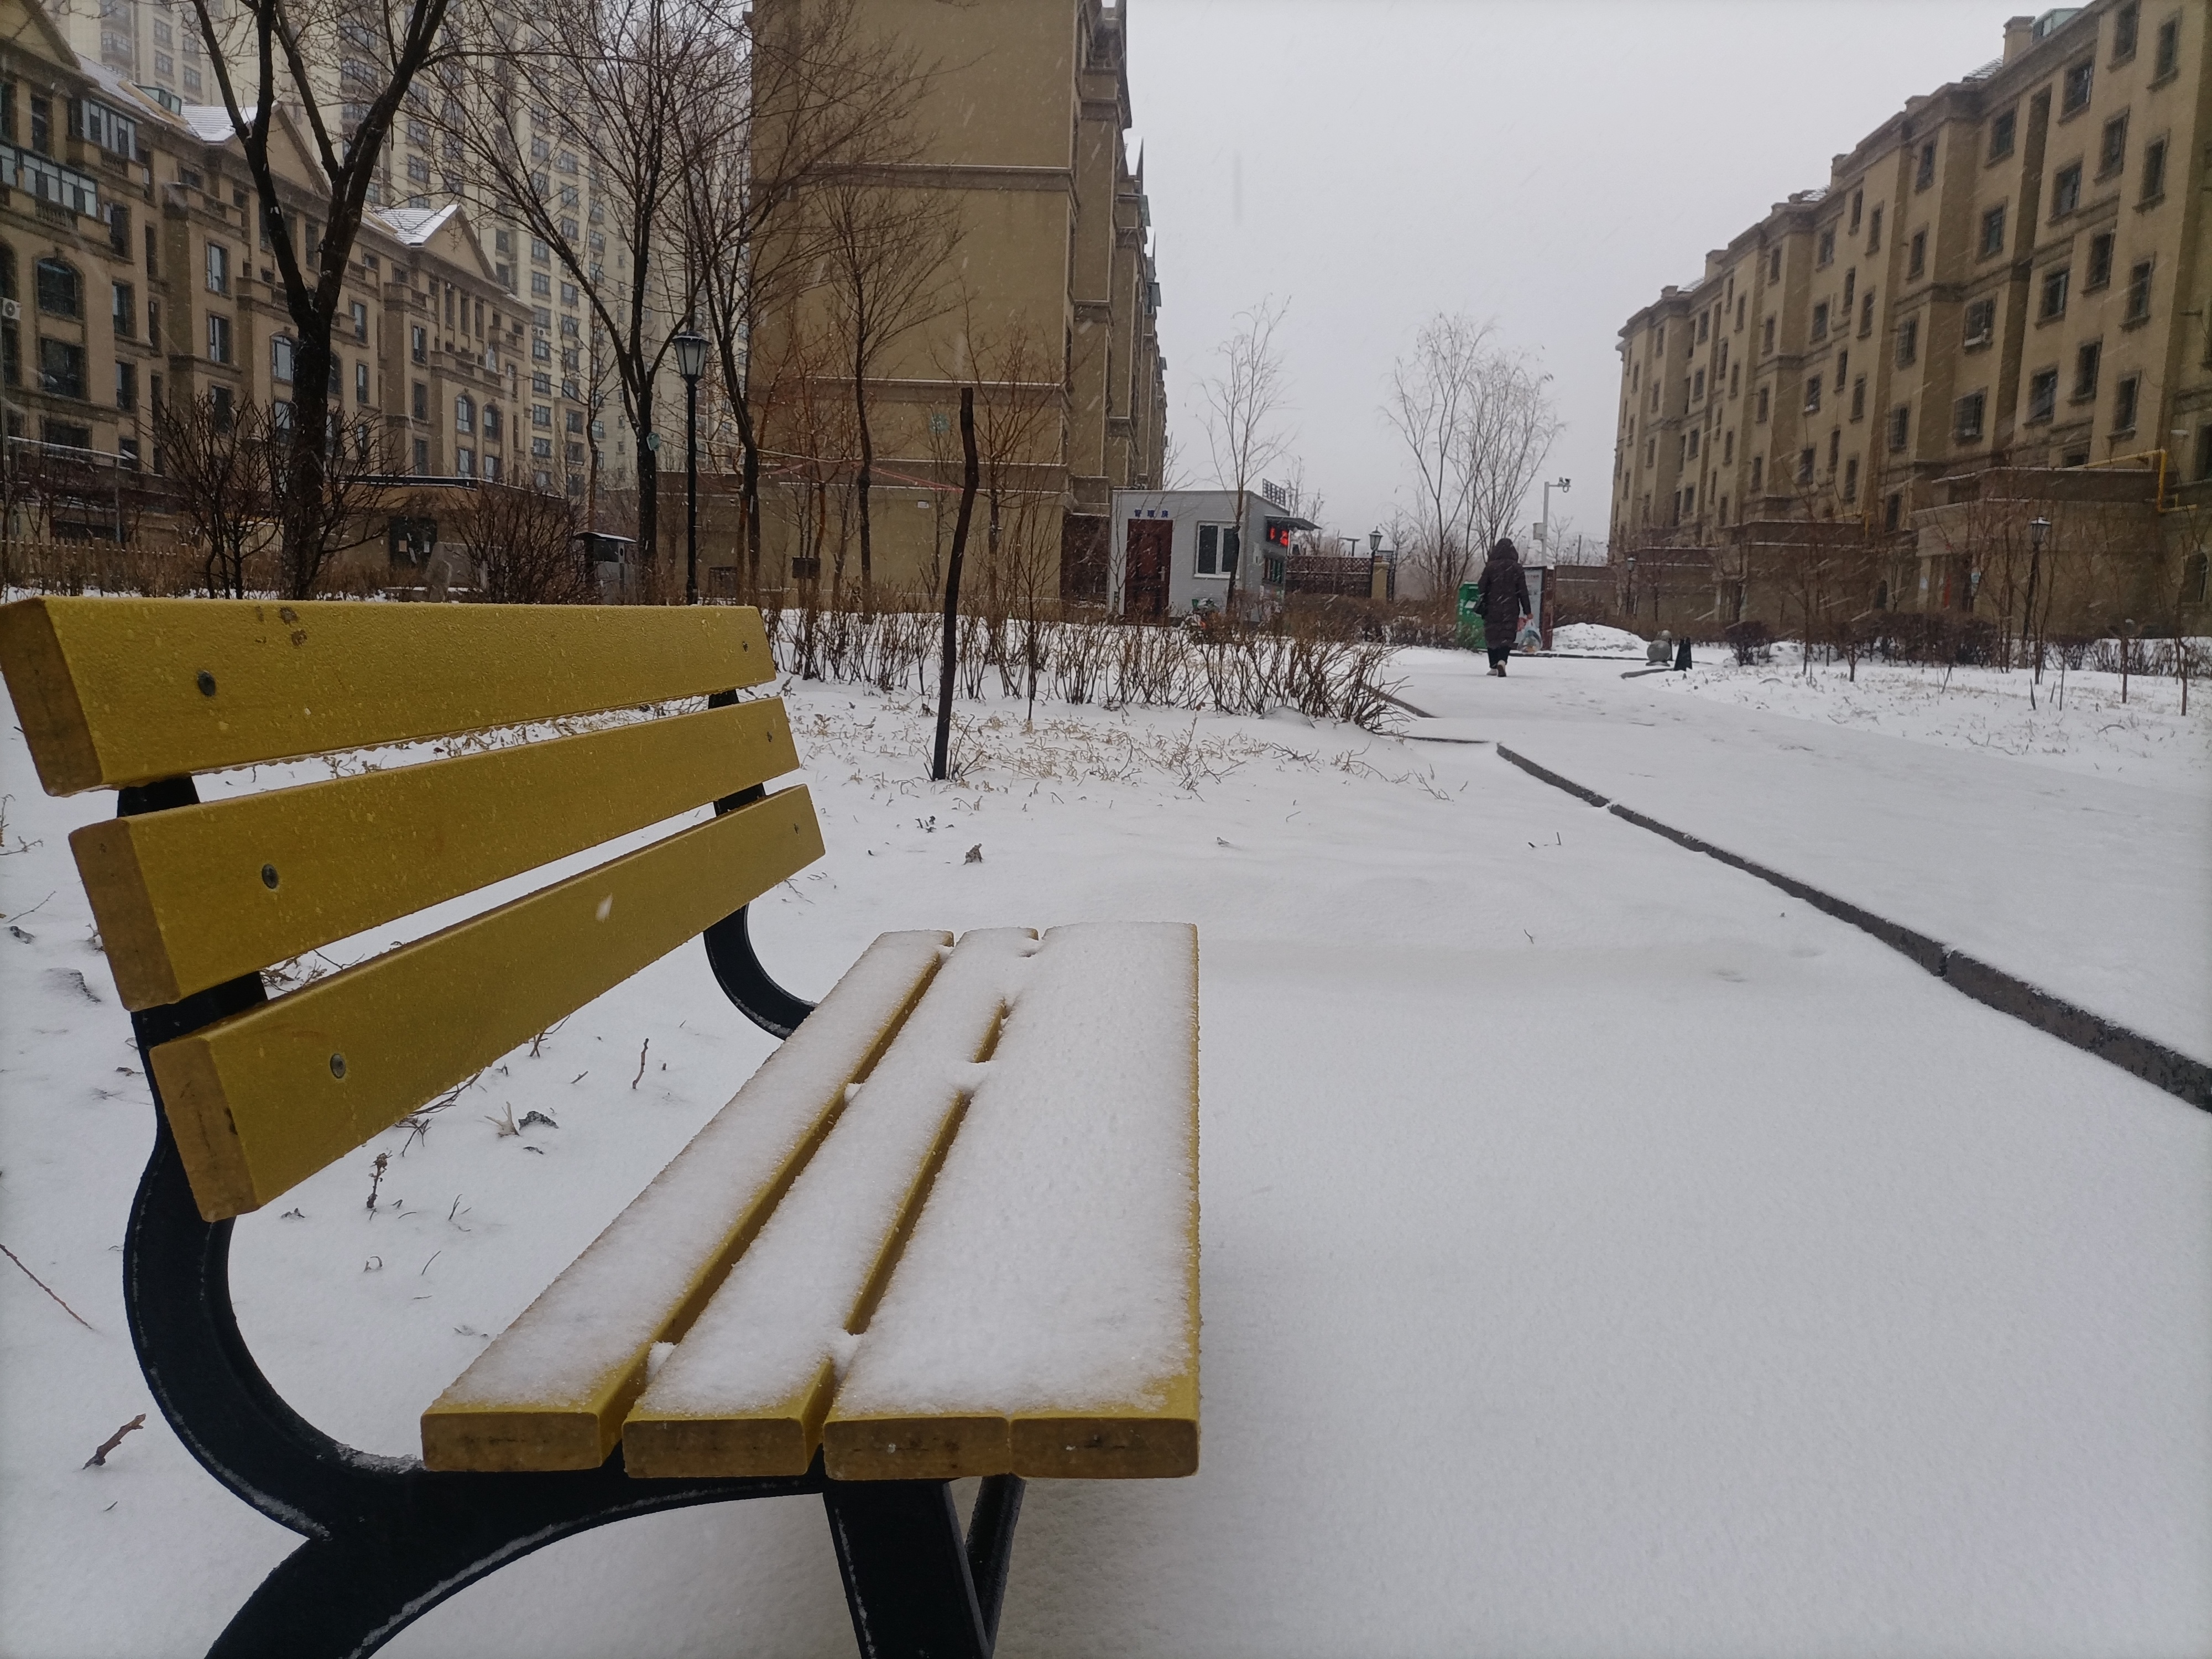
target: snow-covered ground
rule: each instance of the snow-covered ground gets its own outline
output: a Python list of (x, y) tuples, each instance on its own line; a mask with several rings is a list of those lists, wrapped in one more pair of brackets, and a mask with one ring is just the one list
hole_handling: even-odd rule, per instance
[[(1414, 743), (1303, 722), (1106, 711), (990, 705), (962, 733), (963, 781), (926, 783), (919, 705), (817, 684), (789, 694), (830, 854), (756, 909), (764, 957), (797, 991), (819, 995), (878, 931), (1127, 917), (1196, 921), (1202, 935), (1203, 1468), (1184, 1482), (1033, 1483), (1017, 1546), (1001, 1650), (1006, 1655), (2197, 1654), (2212, 1638), (2212, 1117), (1957, 994), (1856, 931), (1536, 781), (1480, 744)], [(46, 799), (12, 730), (0, 738), (8, 852), (0, 866), (0, 1239), (94, 1328), (89, 1331), (0, 1261), (0, 1651), (28, 1658), (198, 1652), (293, 1540), (216, 1487), (156, 1418), (97, 1469), (78, 1466), (148, 1399), (124, 1329), (116, 1263), (150, 1109), (65, 844), (110, 799)], [(487, 1074), (417, 1134), (385, 1134), (236, 1229), (236, 1293), (245, 1333), (282, 1392), (332, 1433), (377, 1451), (410, 1451), (418, 1413), (724, 1101), (770, 1046), (719, 999), (696, 945), (678, 951)], [(1992, 883), (1989, 922), (2039, 969), (2053, 934), (2016, 927), (2019, 909), (2079, 891), (2143, 973), (2100, 981), (2130, 1015), (2144, 985), (2202, 974), (2208, 933), (2188, 932), (2206, 860), (2204, 793), (1832, 726), (1597, 662), (1518, 661), (1504, 683), (1447, 653), (1407, 653), (1407, 697), (1447, 715), (1434, 734), (1497, 738), (1650, 811), (1757, 856), (1873, 886), (1884, 912), (1948, 938), (1935, 896), (2014, 858), (2033, 884)], [(792, 1498), (639, 1519), (551, 1547), (461, 1595), (392, 1644), (396, 1656), (851, 1654), (854, 1644), (818, 1503)], [(2052, 866), (2005, 850), (2042, 816), (2109, 823)], [(2128, 847), (2167, 866), (2169, 921), (2150, 916)], [(434, 914), (331, 952), (337, 959), (446, 919)], [(393, 1157), (375, 1212), (364, 1207), (376, 1152)]]

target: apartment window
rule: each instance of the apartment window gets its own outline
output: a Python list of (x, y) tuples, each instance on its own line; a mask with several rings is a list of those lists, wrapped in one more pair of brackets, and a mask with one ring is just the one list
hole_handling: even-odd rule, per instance
[(2128, 125), (2128, 114), (2124, 112), (2106, 121), (2102, 130), (2099, 150), (2098, 178), (2101, 179), (2118, 174), (2124, 169)]
[(1647, 438), (1645, 445), (1644, 464), (1647, 468), (1656, 465), (1656, 437)]
[(1863, 375), (1853, 380), (1850, 418), (1855, 422), (1864, 418), (1866, 397), (1866, 378)]
[(2067, 307), (2070, 278), (2070, 267), (2061, 266), (2047, 270), (2042, 277), (2041, 289), (2040, 319), (2048, 320), (2064, 315)]
[(583, 413), (580, 410), (571, 410), (566, 412), (566, 429), (572, 434), (581, 434), (585, 429), (585, 423)]
[(1805, 447), (1800, 451), (1796, 476), (1796, 483), (1801, 485), (1809, 485), (1814, 482), (1816, 465), (1816, 451), (1811, 447)]
[(1759, 389), (1756, 403), (1755, 422), (1765, 423), (1769, 419), (1771, 387), (1762, 386)]
[(2186, 603), (2201, 605), (2206, 602), (2209, 585), (2212, 585), (2212, 558), (2202, 551), (2191, 555), (2185, 561), (2183, 587)]
[(532, 392), (540, 396), (549, 396), (551, 392), (551, 382), (550, 375), (541, 373), (532, 374)]
[(2142, 179), (2139, 200), (2146, 204), (2157, 201), (2164, 193), (2164, 175), (2167, 150), (2167, 140), (2161, 138), (2148, 143), (2143, 150)]
[(1922, 146), (1918, 155), (1915, 181), (1915, 190), (1925, 190), (1932, 186), (1935, 180), (1936, 147), (1935, 141), (1929, 140)]
[(552, 280), (549, 272), (533, 272), (532, 276), (531, 293), (535, 296), (550, 298), (552, 292)]
[(1914, 233), (1909, 246), (1907, 276), (1917, 278), (1924, 274), (1926, 261), (1927, 232), (1923, 229)]
[(1829, 305), (1826, 301), (1815, 304), (1812, 310), (1811, 338), (1816, 342), (1826, 339), (1829, 326)]
[(496, 440), (501, 437), (502, 429), (501, 410), (495, 404), (487, 404), (483, 410), (482, 418), (483, 435), (489, 440)]
[(1655, 381), (1650, 395), (1650, 410), (1655, 413), (1659, 410), (1661, 388), (1657, 379), (1655, 375)]
[(1907, 318), (1898, 325), (1895, 361), (1898, 367), (1908, 367), (1917, 361), (1918, 318)]
[(412, 418), (420, 421), (427, 421), (428, 417), (428, 391), (426, 383), (420, 381), (411, 382), (410, 411)]
[(366, 407), (372, 403), (371, 388), (371, 369), (368, 362), (357, 362), (355, 367), (355, 392), (356, 404)]
[(40, 390), (51, 395), (82, 399), (86, 397), (86, 352), (82, 345), (41, 337), (39, 342), (40, 356)]
[(475, 476), (476, 453), (471, 447), (461, 447), (456, 449), (456, 471), (459, 476), (465, 477)]
[(283, 383), (291, 383), (295, 378), (295, 342), (289, 337), (277, 334), (270, 341), (272, 380)]
[(369, 322), (368, 307), (364, 303), (356, 301), (350, 304), (350, 315), (354, 337), (357, 341), (367, 342), (369, 337)]
[(549, 459), (552, 457), (552, 441), (549, 438), (533, 438), (532, 441), (532, 452), (533, 458)]
[(136, 333), (135, 289), (131, 284), (113, 282), (112, 288), (112, 322), (114, 334), (120, 338), (131, 338)]
[(1822, 380), (1820, 375), (1808, 377), (1805, 386), (1803, 412), (1809, 413), (1818, 412), (1821, 406)]
[(1878, 252), (1881, 248), (1884, 210), (1881, 205), (1877, 204), (1872, 210), (1869, 217), (1867, 250), (1869, 253)]
[(1698, 456), (1700, 434), (1698, 431), (1692, 430), (1686, 434), (1684, 448), (1684, 459), (1694, 459)]
[(2075, 377), (2072, 395), (2074, 402), (2093, 401), (2097, 393), (2101, 357), (2101, 343), (2094, 341), (2083, 343), (2077, 349)]
[(2131, 268), (2126, 297), (2124, 320), (2126, 324), (2136, 325), (2148, 320), (2150, 314), (2153, 262), (2146, 260), (2136, 264)]
[(1860, 337), (1866, 337), (1871, 334), (1874, 324), (1875, 295), (1874, 290), (1869, 289), (1862, 298), (1858, 331)]
[(2121, 378), (2116, 384), (2112, 430), (2115, 436), (2132, 433), (2136, 428), (2140, 392), (2140, 375), (2130, 375)]
[(1854, 502), (1857, 500), (1859, 487), (1859, 459), (1855, 455), (1847, 461), (1844, 471), (1843, 493), (1844, 500), (1849, 502)]
[(2179, 21), (2179, 16), (2162, 21), (2157, 32), (2154, 66), (2154, 82), (2161, 81), (2172, 75), (2178, 69)]
[(1847, 378), (1849, 364), (1849, 352), (1845, 350), (1838, 352), (1836, 364), (1832, 384), (1840, 391)]
[(210, 241), (205, 248), (205, 286), (208, 291), (227, 295), (229, 291), (229, 267), (228, 248)]
[(531, 247), (531, 256), (533, 262), (541, 264), (549, 263), (550, 256), (550, 245), (544, 240), (532, 237)]
[(1750, 487), (1753, 491), (1757, 491), (1763, 488), (1763, 456), (1753, 456), (1751, 462), (1750, 478)]
[(1764, 321), (1762, 348), (1764, 352), (1770, 354), (1775, 350), (1777, 320), (1775, 317), (1769, 315)]
[(1856, 294), (1856, 268), (1846, 271), (1840, 307), (1840, 311), (1844, 320), (1847, 322), (1852, 308)]
[(1888, 418), (1888, 448), (1893, 453), (1903, 453), (1906, 448), (1909, 441), (1910, 422), (1910, 410), (1908, 405), (1900, 405), (1893, 409)]
[(2136, 51), (2139, 19), (2139, 4), (2131, 0), (2115, 12), (2112, 62), (2117, 64), (2132, 58)]
[(1782, 272), (1783, 250), (1779, 247), (1771, 250), (1768, 276), (1770, 282), (1779, 282)]
[(410, 328), (411, 361), (419, 363), (427, 362), (428, 331), (424, 325), (416, 325)]
[(2001, 255), (2004, 252), (2007, 208), (2003, 204), (1987, 210), (1981, 217), (1979, 257), (1985, 259)]
[[(2212, 478), (2212, 425), (2199, 427), (2197, 432), (2195, 476), (2200, 481)], [(2203, 598), (2203, 591), (2200, 585), (2198, 597)]]
[(533, 404), (532, 411), (532, 422), (534, 426), (550, 429), (552, 423), (552, 410), (549, 404)]
[(1230, 576), (1235, 574), (1239, 538), (1237, 528), (1231, 525), (1201, 525), (1198, 528), (1195, 574), (1205, 576)]
[(1733, 429), (1724, 434), (1723, 464), (1726, 465), (1733, 463), (1735, 445)]
[(2069, 67), (2064, 73), (2062, 82), (2061, 116), (2072, 113), (2086, 107), (2090, 101), (2094, 85), (2094, 59), (2085, 59)]
[(34, 283), (39, 309), (48, 315), (68, 318), (80, 318), (82, 313), (82, 281), (76, 269), (64, 262), (52, 258), (37, 260), (34, 269)]
[(2059, 374), (2056, 367), (2034, 372), (2029, 378), (2027, 421), (2031, 423), (2048, 422), (2054, 417)]
[[(1711, 313), (1707, 311), (1699, 313), (1697, 321), (1697, 343), (1704, 343), (1709, 339)], [(564, 284), (564, 303), (574, 303), (574, 289)]]
[(1745, 325), (1747, 303), (1747, 296), (1739, 296), (1735, 301), (1735, 312), (1734, 327), (1735, 331), (1741, 331)]
[(1965, 325), (1963, 343), (1968, 349), (1986, 346), (1993, 340), (1996, 303), (1994, 298), (1971, 301), (1966, 307), (1964, 314)]
[(1849, 227), (1850, 234), (1856, 234), (1860, 228), (1863, 204), (1863, 190), (1855, 190), (1851, 200)]
[(1731, 368), (1729, 373), (1729, 396), (1733, 399), (1740, 394), (1741, 368), (1740, 363)]
[(1836, 228), (1832, 224), (1822, 228), (1819, 234), (1817, 243), (1817, 265), (1824, 268), (1832, 263), (1835, 254)]
[(412, 441), (412, 472), (417, 476), (427, 476), (430, 470), (429, 447), (427, 440), (418, 438)]
[(1978, 441), (1983, 435), (1985, 400), (1985, 392), (1978, 391), (1955, 401), (1954, 407), (1954, 429), (1955, 438), (1961, 442)]
[(207, 319), (207, 356), (211, 363), (228, 364), (232, 360), (230, 319), (218, 314), (210, 314)]
[(2009, 156), (2014, 149), (2016, 130), (2016, 109), (2008, 108), (1996, 114), (1990, 121), (1988, 160), (1991, 163)]
[(2085, 290), (2100, 289), (2109, 284), (2112, 273), (2115, 244), (2115, 234), (2107, 232), (2091, 238), (2085, 277)]
[(1837, 472), (1840, 447), (1840, 429), (1832, 431), (1828, 451), (1826, 466), (1829, 476), (1833, 478)]
[(457, 430), (463, 433), (471, 433), (474, 429), (474, 406), (470, 398), (462, 395), (456, 398), (454, 406), (454, 419)]
[(2054, 176), (2052, 195), (2051, 218), (2055, 220), (2072, 213), (2079, 208), (2082, 178), (2081, 163), (2075, 162), (2059, 170)]

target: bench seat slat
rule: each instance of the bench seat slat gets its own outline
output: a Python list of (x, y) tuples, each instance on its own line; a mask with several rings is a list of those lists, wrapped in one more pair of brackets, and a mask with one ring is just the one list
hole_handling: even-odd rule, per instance
[(798, 763), (782, 704), (769, 700), (94, 823), (75, 831), (70, 840), (124, 1006), (137, 1010), (161, 1005), (607, 841), (789, 771)]
[(57, 794), (675, 699), (761, 684), (775, 672), (757, 611), (737, 607), (408, 605), (351, 603), (38, 598), (0, 607), (0, 661), (42, 784)]
[[(1195, 929), (1178, 925), (1093, 922), (1047, 932), (927, 1201), (842, 1386), (824, 1430), (827, 1471), (835, 1479), (943, 1478), (1006, 1470), (1028, 1477), (1146, 1477), (1188, 1474), (1196, 1469), (1198, 1397), (1197, 960)], [(1004, 1463), (978, 1463), (988, 1424), (1006, 1449)]]
[(623, 1431), (626, 1468), (634, 1476), (799, 1474), (811, 1463), (835, 1382), (888, 1260), (892, 1259), (958, 1120), (962, 1100), (997, 1032), (1001, 1012), (1036, 943), (1026, 930), (996, 929), (965, 934), (836, 1127), (631, 1411)]
[(848, 1085), (870, 1072), (937, 970), (949, 933), (890, 933), (878, 939), (789, 1038), (629, 1206), (485, 1351), (422, 1417), (423, 1461), (430, 1469), (495, 1471), (594, 1468), (604, 1462), (619, 1440), (623, 1419), (643, 1384), (649, 1347), (686, 1329), (839, 1116)]
[(212, 1221), (253, 1210), (805, 866), (823, 850), (810, 796), (794, 787), (706, 822), (154, 1049), (150, 1060), (202, 1216)]

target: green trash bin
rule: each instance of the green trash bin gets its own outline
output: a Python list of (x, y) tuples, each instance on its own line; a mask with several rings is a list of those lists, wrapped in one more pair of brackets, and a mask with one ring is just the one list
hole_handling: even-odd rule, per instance
[(1486, 635), (1482, 607), (1483, 594), (1480, 582), (1462, 584), (1459, 589), (1457, 614), (1459, 645), (1463, 648), (1474, 652), (1486, 652)]

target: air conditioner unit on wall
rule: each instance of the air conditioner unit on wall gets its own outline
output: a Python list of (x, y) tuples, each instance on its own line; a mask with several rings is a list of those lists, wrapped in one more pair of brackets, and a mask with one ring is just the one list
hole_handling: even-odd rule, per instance
[(14, 299), (0, 300), (0, 318), (8, 320), (16, 320), (20, 319), (21, 311), (20, 303)]

